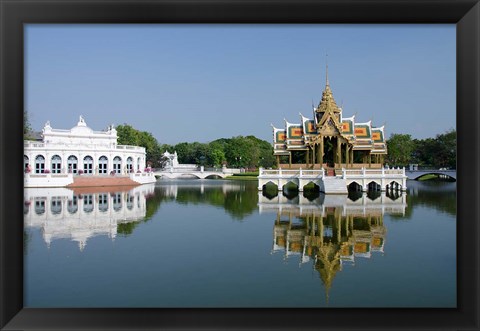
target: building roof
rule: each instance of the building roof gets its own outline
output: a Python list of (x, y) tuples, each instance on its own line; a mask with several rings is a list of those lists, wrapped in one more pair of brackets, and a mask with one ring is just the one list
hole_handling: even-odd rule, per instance
[[(281, 155), (280, 152), (284, 153), (290, 150), (302, 150), (306, 149), (308, 144), (317, 143), (315, 137), (321, 135), (327, 137), (339, 136), (343, 138), (356, 148), (355, 149), (369, 150), (373, 153), (380, 154), (386, 154), (386, 143), (384, 130), (384, 126), (380, 127), (372, 127), (371, 121), (359, 123), (354, 122), (356, 115), (349, 117), (342, 117), (343, 110), (336, 103), (330, 86), (328, 80), (328, 74), (327, 72), (326, 85), (322, 94), (322, 98), (317, 107), (313, 109), (314, 119), (310, 119), (304, 116), (300, 112), (300, 124), (292, 123), (285, 120), (285, 129), (278, 129), (272, 125), (274, 133), (274, 155)], [(283, 142), (279, 137), (285, 137)]]

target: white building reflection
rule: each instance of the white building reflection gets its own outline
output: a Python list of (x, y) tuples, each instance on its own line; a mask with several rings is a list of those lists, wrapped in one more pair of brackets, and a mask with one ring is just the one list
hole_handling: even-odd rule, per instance
[(48, 246), (56, 239), (70, 239), (78, 243), (80, 250), (84, 249), (89, 238), (100, 235), (115, 238), (117, 234), (117, 228), (119, 224), (142, 220), (146, 215), (146, 198), (154, 192), (155, 184), (144, 184), (127, 191), (117, 191), (90, 193), (77, 192), (66, 188), (24, 188), (24, 227), (41, 228), (44, 240)]

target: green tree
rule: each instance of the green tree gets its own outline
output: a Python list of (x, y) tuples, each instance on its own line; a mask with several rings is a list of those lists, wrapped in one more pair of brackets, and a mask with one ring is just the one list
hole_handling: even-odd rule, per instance
[(146, 161), (154, 167), (158, 167), (160, 164), (160, 160), (162, 156), (162, 148), (156, 139), (151, 133), (144, 131), (140, 131), (127, 124), (122, 125), (118, 125), (116, 128), (117, 132), (117, 143), (120, 145), (127, 145), (140, 146), (145, 148), (146, 152)]
[(399, 166), (404, 166), (408, 164), (412, 159), (412, 155), (414, 151), (415, 145), (410, 135), (408, 134), (392, 134), (387, 141), (388, 154), (387, 155), (387, 161), (390, 165)]
[(437, 145), (436, 158), (436, 163), (435, 165), (439, 167), (456, 168), (456, 143), (457, 145), (456, 130), (451, 130), (447, 132), (436, 136)]
[(213, 147), (209, 146), (208, 160), (209, 164), (215, 167), (220, 167), (226, 159), (224, 151), (220, 148), (214, 145)]
[(28, 113), (25, 109), (24, 111), (23, 124), (23, 134), (24, 140), (31, 140), (33, 136), (33, 132), (29, 119)]
[(161, 146), (151, 133), (143, 131), (139, 132), (139, 145), (146, 148), (146, 161), (154, 167), (159, 167), (159, 162), (162, 156)]
[(125, 125), (119, 125), (115, 128), (117, 132), (117, 143), (120, 145), (126, 145), (139, 146), (140, 144), (140, 132), (129, 125), (127, 124), (123, 124)]
[(416, 163), (424, 167), (433, 167), (437, 168), (439, 167), (456, 168), (456, 130), (450, 130), (443, 134), (436, 135), (436, 138), (428, 138), (420, 140), (414, 139), (414, 151), (412, 154), (412, 162)]

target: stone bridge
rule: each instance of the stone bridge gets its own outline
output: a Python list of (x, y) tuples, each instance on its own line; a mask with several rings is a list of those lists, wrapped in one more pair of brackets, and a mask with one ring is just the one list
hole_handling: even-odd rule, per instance
[(413, 180), (417, 179), (425, 175), (431, 174), (447, 176), (456, 180), (456, 170), (441, 170), (435, 169), (427, 170), (429, 169), (425, 169), (421, 170), (405, 170), (405, 175), (409, 178), (407, 179)]
[(236, 173), (240, 173), (242, 169), (230, 169), (225, 167), (219, 168), (205, 168), (202, 166), (198, 167), (172, 167), (168, 169), (156, 170), (153, 172), (155, 176), (159, 177), (163, 179), (175, 179), (182, 178), (195, 177), (199, 179), (216, 178), (226, 178), (227, 176), (231, 176)]

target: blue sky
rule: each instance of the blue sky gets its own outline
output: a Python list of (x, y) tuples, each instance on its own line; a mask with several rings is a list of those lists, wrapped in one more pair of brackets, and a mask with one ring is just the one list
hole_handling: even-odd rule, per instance
[(53, 128), (68, 129), (76, 125), (80, 114), (93, 130), (102, 130), (110, 124), (129, 124), (139, 130), (151, 132), (160, 143), (203, 142), (240, 135), (253, 135), (268, 141), (272, 140), (271, 124), (283, 128), (285, 119), (292, 123), (300, 123), (299, 113), (312, 119), (312, 101), (317, 106), (325, 85), (325, 65), (327, 52), (330, 85), (337, 103), (342, 106), (345, 118), (355, 114), (357, 123), (371, 120), (374, 126), (386, 125), (386, 136), (396, 133), (405, 133), (420, 139), (434, 136), (456, 128), (456, 108), (455, 25), (178, 25), (169, 24), (127, 25), (57, 25), (27, 24), (25, 30), (25, 105), (33, 128), (40, 131), (48, 119)]

